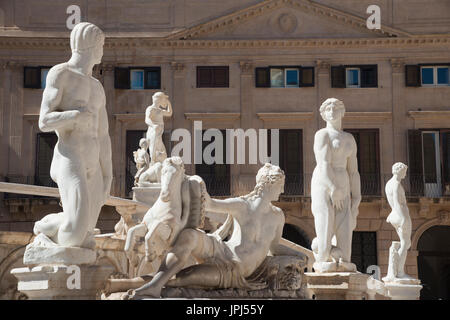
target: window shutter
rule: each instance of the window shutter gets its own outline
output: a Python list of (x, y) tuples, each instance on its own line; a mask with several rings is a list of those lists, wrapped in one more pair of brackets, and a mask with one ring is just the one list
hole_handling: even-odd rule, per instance
[(37, 133), (36, 157), (35, 180), (35, 184), (42, 186), (55, 187), (57, 186), (51, 178), (50, 175), (50, 169), (54, 151), (54, 148), (56, 144), (58, 139), (56, 133)]
[[(285, 195), (303, 195), (303, 163), (302, 140), (302, 129), (281, 129), (279, 138), (280, 152), (280, 166), (282, 170), (284, 170), (286, 176), (285, 181)], [(271, 139), (268, 139), (269, 142)]]
[(410, 129), (408, 132), (408, 153), (409, 157), (408, 162), (409, 181), (410, 185), (410, 191), (411, 195), (415, 196), (419, 196), (423, 195), (424, 190), (423, 173), (423, 167), (422, 144), (422, 133), (420, 130), (416, 130)]
[(213, 79), (213, 72), (211, 68), (201, 67), (197, 67), (197, 86), (198, 88), (207, 87), (212, 87)]
[(334, 88), (345, 88), (346, 86), (345, 68), (342, 66), (333, 66), (335, 67), (331, 67), (331, 86)]
[(24, 88), (41, 88), (41, 80), (40, 67), (24, 67)]
[(270, 87), (270, 68), (264, 67), (259, 67), (255, 68), (255, 87)]
[(421, 86), (421, 82), (420, 67), (419, 65), (406, 65), (405, 68), (405, 85), (408, 86), (413, 87), (417, 87)]
[(450, 130), (441, 130), (441, 135), (442, 143), (441, 141), (442, 149), (442, 159), (443, 173), (444, 195), (449, 196), (450, 194)]
[(228, 87), (229, 85), (229, 78), (228, 80), (229, 71), (228, 67), (218, 67), (213, 69), (213, 86), (216, 87)]
[(300, 87), (314, 87), (314, 67), (301, 67), (303, 68), (299, 68), (300, 72)]
[(361, 73), (361, 87), (366, 87), (364, 88), (371, 87), (378, 87), (377, 70), (377, 65), (372, 65), (370, 66), (362, 66), (360, 67)]
[(116, 67), (115, 70), (115, 76), (114, 85), (115, 89), (130, 89), (130, 72), (129, 68), (120, 67)]
[(144, 68), (145, 72), (144, 87), (146, 89), (160, 89), (161, 87), (161, 68), (159, 67), (152, 67), (150, 68)]

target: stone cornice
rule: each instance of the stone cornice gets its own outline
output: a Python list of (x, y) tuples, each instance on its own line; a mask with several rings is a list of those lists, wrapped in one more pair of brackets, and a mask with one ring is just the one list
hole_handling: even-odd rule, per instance
[(450, 120), (450, 111), (410, 111), (409, 110), (408, 115), (415, 120), (424, 121), (431, 121), (436, 120), (441, 121), (446, 120)]
[(287, 7), (301, 10), (309, 14), (313, 14), (323, 18), (334, 20), (337, 22), (346, 24), (354, 28), (362, 29), (369, 33), (383, 35), (388, 37), (397, 36), (407, 37), (411, 36), (409, 33), (396, 29), (384, 26), (381, 26), (381, 29), (368, 30), (366, 24), (366, 20), (357, 16), (323, 5), (306, 0), (266, 0), (243, 9), (207, 22), (173, 34), (166, 37), (169, 39), (190, 39), (211, 33), (216, 32), (221, 29), (236, 25), (272, 11), (281, 7)]
[(187, 120), (196, 121), (221, 121), (232, 120), (236, 120), (240, 119), (240, 113), (185, 113), (185, 117)]
[[(248, 49), (293, 48), (347, 48), (396, 47), (415, 48), (418, 46), (439, 46), (450, 47), (450, 35), (437, 35), (433, 36), (416, 36), (408, 38), (340, 38), (282, 39), (275, 39), (223, 40), (159, 40), (144, 38), (123, 38), (119, 39), (111, 38), (107, 38), (105, 44), (105, 50), (112, 49), (126, 49), (142, 47), (167, 49), (222, 49), (231, 48)], [(0, 49), (30, 49), (55, 50), (70, 51), (69, 39), (18, 38), (0, 37)]]
[(312, 119), (315, 113), (311, 112), (277, 112), (275, 113), (257, 113), (257, 115), (261, 120), (266, 121), (278, 121), (276, 122), (283, 121), (307, 121)]
[(387, 120), (391, 120), (392, 118), (392, 112), (345, 112), (345, 115), (343, 119), (344, 122), (348, 122), (357, 121), (357, 122), (362, 121), (383, 122)]

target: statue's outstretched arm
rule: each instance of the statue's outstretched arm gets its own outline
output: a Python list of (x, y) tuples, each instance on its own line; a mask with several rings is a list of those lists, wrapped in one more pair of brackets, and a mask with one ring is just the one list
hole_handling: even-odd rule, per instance
[(40, 112), (39, 123), (39, 128), (44, 132), (50, 132), (73, 123), (80, 114), (80, 110), (56, 111), (61, 102), (64, 89), (62, 87), (65, 83), (65, 72), (64, 70), (52, 68), (49, 72), (47, 78), (46, 88), (44, 89)]
[(244, 213), (247, 209), (245, 201), (239, 198), (217, 199), (212, 199), (209, 194), (205, 191), (205, 210), (218, 213), (227, 213), (235, 217), (240, 214)]

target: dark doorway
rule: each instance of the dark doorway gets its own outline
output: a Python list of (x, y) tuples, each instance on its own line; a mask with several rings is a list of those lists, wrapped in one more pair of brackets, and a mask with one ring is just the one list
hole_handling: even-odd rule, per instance
[(418, 276), (422, 283), (423, 287), (421, 291), (421, 300), (432, 300), (443, 299), (448, 300), (450, 296), (450, 226), (433, 226), (425, 231), (419, 239), (417, 249), (419, 251), (418, 260)]

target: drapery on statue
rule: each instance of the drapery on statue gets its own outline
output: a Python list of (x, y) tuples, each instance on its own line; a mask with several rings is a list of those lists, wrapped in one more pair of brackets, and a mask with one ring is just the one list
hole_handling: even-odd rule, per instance
[(392, 172), (393, 176), (387, 183), (385, 187), (385, 191), (388, 202), (392, 210), (388, 216), (386, 221), (394, 227), (399, 237), (400, 241), (393, 241), (389, 253), (389, 263), (387, 276), (383, 278), (384, 282), (397, 282), (413, 280), (413, 278), (407, 275), (404, 271), (405, 264), (407, 256), (407, 252), (411, 245), (411, 237), (412, 225), (404, 189), (402, 186), (401, 182), (406, 176), (407, 166), (399, 161), (392, 166)]
[[(313, 173), (311, 184), (311, 208), (314, 217), (316, 236), (312, 243), (315, 260), (313, 267), (316, 272), (351, 271), (356, 271), (356, 266), (351, 262), (352, 233), (356, 225), (356, 221), (358, 213), (358, 207), (361, 201), (360, 180), (357, 163), (357, 146), (352, 134), (342, 131), (342, 121), (345, 111), (345, 107), (341, 100), (329, 98), (320, 106), (320, 113), (323, 119), (327, 123), (326, 127), (317, 132), (314, 139), (314, 152), (316, 160), (316, 166)], [(332, 245), (332, 237), (335, 237), (336, 245)]]
[(204, 206), (206, 190), (203, 180), (198, 176), (185, 176), (184, 165), (180, 157), (172, 157), (165, 160), (162, 165), (161, 188), (160, 195), (157, 200), (145, 215), (141, 223), (133, 227), (128, 230), (124, 250), (132, 264), (137, 263), (132, 259), (136, 257), (133, 252), (134, 247), (136, 243), (136, 237), (145, 237), (145, 256), (147, 261), (152, 261), (161, 257), (173, 243), (180, 231), (184, 228), (192, 228), (203, 227), (205, 212)]
[(173, 112), (172, 107), (167, 95), (162, 92), (156, 92), (152, 97), (153, 104), (146, 109), (145, 116), (145, 122), (148, 126), (146, 137), (148, 145), (150, 158), (150, 163), (147, 169), (139, 175), (139, 180), (134, 184), (139, 187), (145, 187), (150, 185), (153, 183), (159, 183), (161, 178), (162, 163), (167, 157), (166, 149), (163, 142), (164, 124), (164, 117), (171, 117)]
[[(285, 219), (282, 210), (272, 205), (270, 201), (277, 201), (284, 188), (284, 172), (278, 167), (267, 163), (257, 173), (255, 190), (245, 196), (221, 200), (213, 199), (206, 193), (206, 210), (219, 213), (229, 213), (228, 217), (224, 224), (214, 234), (207, 234), (200, 230), (192, 228), (186, 228), (181, 231), (171, 249), (166, 255), (158, 271), (150, 282), (135, 290), (131, 289), (121, 298), (126, 299), (136, 299), (143, 296), (159, 297), (164, 285), (183, 287), (210, 288), (234, 288), (257, 289), (260, 285), (250, 283), (246, 280), (264, 261), (270, 252), (275, 255), (300, 255), (296, 251), (279, 244), (283, 229)], [(184, 268), (186, 263), (191, 255), (197, 260), (199, 264)], [(231, 227), (233, 229), (228, 241), (224, 241), (223, 237)], [(142, 278), (146, 279), (150, 277), (146, 276), (131, 280), (142, 285)], [(175, 279), (169, 280), (175, 275)]]
[(70, 45), (73, 53), (70, 61), (52, 67), (48, 74), (40, 111), (39, 128), (45, 132), (57, 131), (58, 141), (55, 147), (50, 172), (51, 177), (58, 185), (63, 212), (48, 215), (34, 225), (34, 233), (44, 235), (57, 245), (65, 247), (80, 247), (93, 249), (95, 246), (94, 231), (100, 211), (110, 193), (112, 178), (111, 144), (108, 129), (108, 121), (105, 105), (106, 101), (103, 87), (99, 81), (92, 76), (93, 65), (100, 63), (103, 54), (104, 34), (98, 27), (90, 23), (83, 22), (76, 25), (70, 34)]

